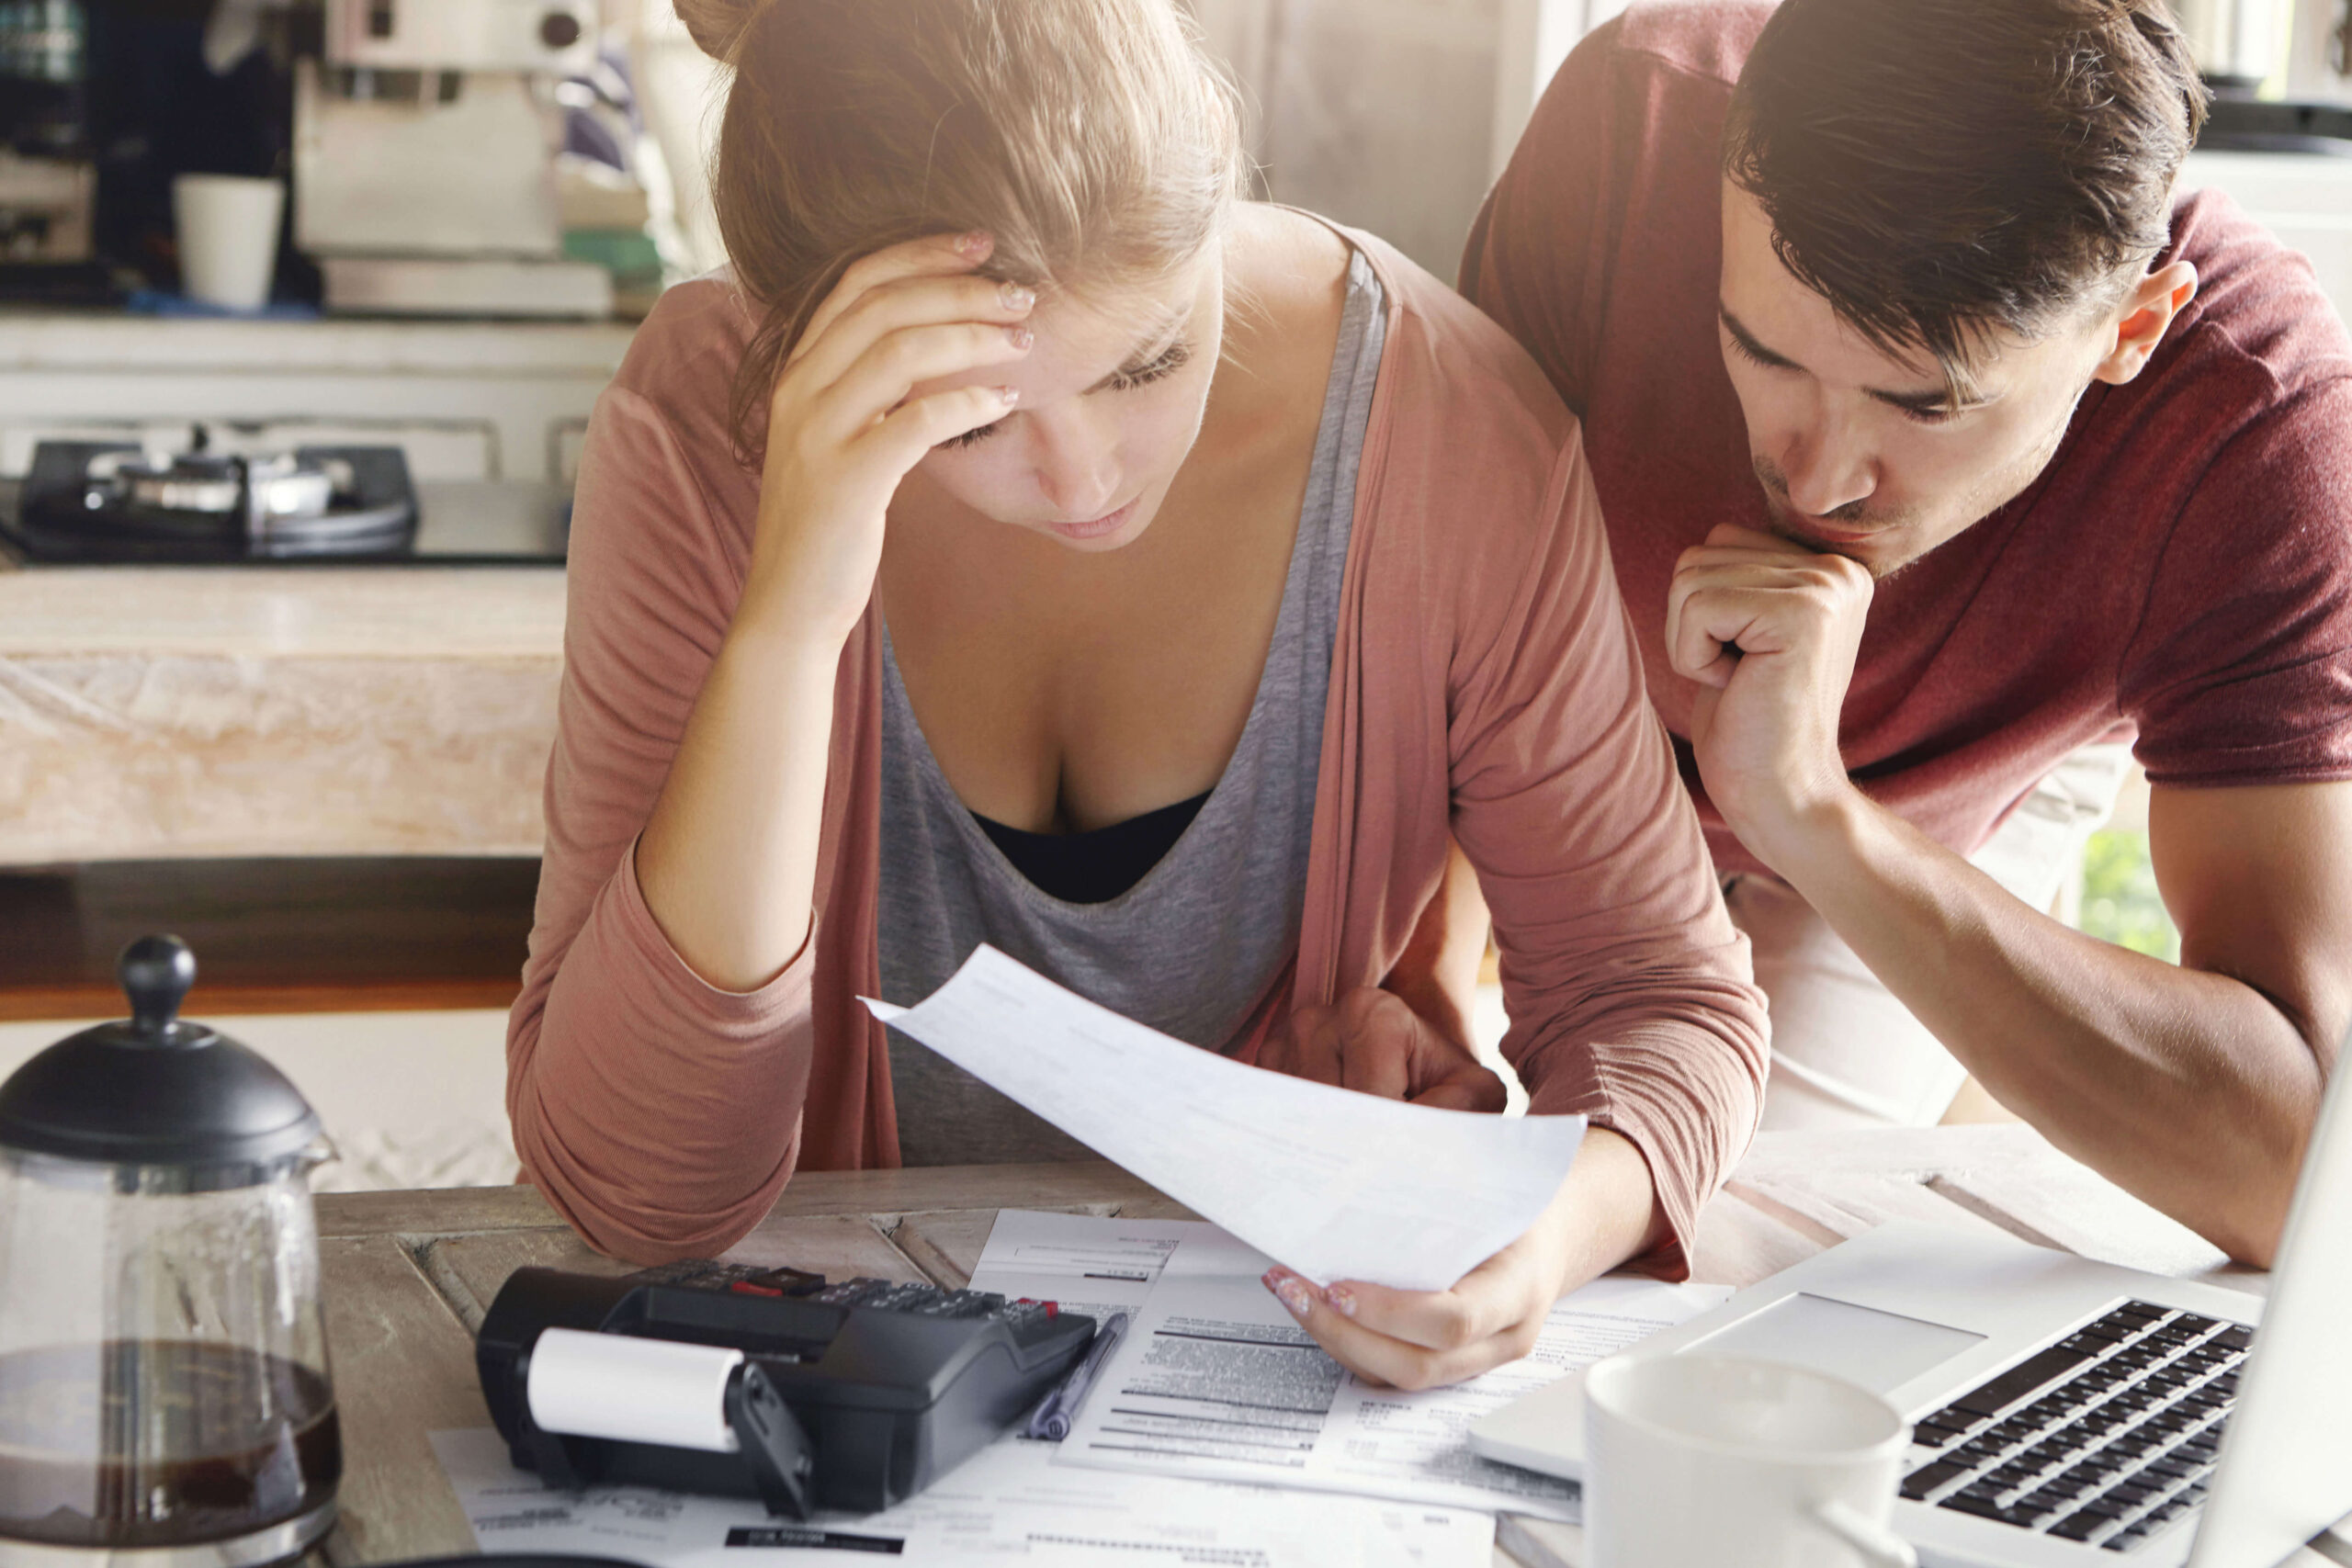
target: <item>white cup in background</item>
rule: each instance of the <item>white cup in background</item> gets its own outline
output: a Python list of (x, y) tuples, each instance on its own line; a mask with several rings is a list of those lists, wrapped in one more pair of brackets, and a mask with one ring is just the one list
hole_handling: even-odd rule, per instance
[(285, 208), (285, 186), (276, 179), (188, 174), (174, 179), (173, 193), (183, 292), (189, 299), (234, 310), (255, 310), (267, 302)]
[(1585, 1376), (1586, 1456), (1583, 1507), (1587, 1568), (1916, 1568), (1916, 1555), (1887, 1526), (1910, 1432), (1887, 1401), (1845, 1381), (1810, 1370), (1731, 1357), (1696, 1354), (1621, 1356), (1593, 1365)]

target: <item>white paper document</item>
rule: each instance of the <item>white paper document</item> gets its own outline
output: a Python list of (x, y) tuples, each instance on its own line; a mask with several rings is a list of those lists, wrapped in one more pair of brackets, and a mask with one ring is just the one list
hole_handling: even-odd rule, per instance
[(1532, 1354), (1457, 1387), (1411, 1393), (1363, 1384), (1320, 1349), (1259, 1280), (1269, 1259), (1213, 1226), (1191, 1222), (1136, 1222), (1005, 1213), (983, 1254), (973, 1285), (997, 1291), (1021, 1278), (1018, 1254), (1042, 1255), (1053, 1242), (1074, 1255), (1091, 1239), (1114, 1240), (1121, 1226), (1148, 1224), (1178, 1239), (1125, 1340), (1104, 1368), (1057, 1455), (1057, 1463), (1283, 1485), (1576, 1521), (1580, 1495), (1575, 1483), (1489, 1461), (1469, 1450), (1466, 1430), (1476, 1418), (1565, 1374), (1721, 1303), (1730, 1290), (1610, 1276), (1570, 1295), (1555, 1306)]
[(913, 1568), (1008, 1564), (1075, 1565), (1119, 1562), (1220, 1564), (1231, 1568), (1319, 1568), (1339, 1562), (1379, 1568), (1486, 1568), (1492, 1561), (1493, 1522), (1476, 1512), (1351, 1498), (1302, 1496), (1255, 1486), (1073, 1470), (1052, 1464), (1053, 1445), (1009, 1438), (989, 1448), (900, 1507), (865, 1517), (825, 1514), (805, 1524), (772, 1518), (757, 1502), (685, 1495), (643, 1487), (598, 1487), (576, 1494), (554, 1490), (513, 1467), (494, 1429), (435, 1432), (432, 1442), (483, 1551), (569, 1551), (617, 1557), (667, 1568), (752, 1568), (775, 1555), (778, 1568), (899, 1561)]
[(1193, 1221), (1107, 1218), (1070, 1213), (1004, 1210), (998, 1213), (967, 1288), (999, 1293), (1013, 1300), (1054, 1301), (1062, 1310), (1088, 1314), (1101, 1321), (1118, 1312), (1138, 1315), (1163, 1270), (1188, 1236), (1216, 1234), (1216, 1227)]
[(1079, 997), (985, 944), (933, 996), (912, 1010), (868, 999), (873, 1013), (1271, 1258), (1319, 1283), (1349, 1279), (1409, 1290), (1442, 1290), (1530, 1228), (1564, 1181), (1585, 1129), (1582, 1117), (1501, 1117), (1410, 1105), (1249, 1066), (1168, 1037)]

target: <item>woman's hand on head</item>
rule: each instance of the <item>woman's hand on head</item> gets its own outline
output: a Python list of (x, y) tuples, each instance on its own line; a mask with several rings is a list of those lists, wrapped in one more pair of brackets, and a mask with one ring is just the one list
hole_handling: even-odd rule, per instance
[(1526, 1233), (1442, 1292), (1410, 1292), (1355, 1281), (1337, 1281), (1325, 1288), (1277, 1265), (1263, 1280), (1297, 1322), (1338, 1361), (1363, 1380), (1410, 1391), (1457, 1383), (1529, 1354), (1559, 1297), (1624, 1261), (1659, 1247), (1668, 1234), (1645, 1159), (1631, 1142), (1609, 1128), (1589, 1128), (1574, 1167), (1544, 1212)]
[(1022, 360), (1029, 351), (1032, 294), (978, 274), (991, 249), (985, 235), (939, 235), (895, 246), (856, 261), (820, 304), (791, 353), (772, 393), (752, 570), (739, 617), (752, 615), (788, 636), (845, 640), (872, 595), (888, 506), (901, 480), (933, 446), (1005, 417), (1017, 401), (1012, 389), (990, 381), (916, 396), (920, 386)]
[(1396, 995), (1377, 987), (1361, 987), (1342, 996), (1334, 1005), (1301, 1007), (1268, 1036), (1257, 1060), (1261, 1067), (1379, 1096), (1446, 1109), (1492, 1112), (1504, 1111), (1507, 1096), (1502, 1080), (1463, 1045), (1436, 1029)]

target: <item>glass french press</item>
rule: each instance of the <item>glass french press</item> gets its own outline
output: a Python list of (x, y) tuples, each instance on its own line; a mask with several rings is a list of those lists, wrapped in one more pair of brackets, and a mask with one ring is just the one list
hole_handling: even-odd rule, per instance
[(248, 1568), (300, 1552), (331, 1525), (343, 1461), (321, 1311), (319, 1251), (308, 1174), (325, 1155), (319, 1120), (295, 1087), (257, 1053), (175, 1014), (196, 975), (193, 955), (175, 937), (147, 937), (126, 948), (118, 968), (134, 1016), (85, 1031), (46, 1049), (0, 1085), (0, 1568), (56, 1568), (104, 1560), (121, 1568)]

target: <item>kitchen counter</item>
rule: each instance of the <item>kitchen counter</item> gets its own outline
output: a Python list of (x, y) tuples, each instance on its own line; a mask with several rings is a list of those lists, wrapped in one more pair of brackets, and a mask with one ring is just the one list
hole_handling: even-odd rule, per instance
[(368, 320), (346, 318), (288, 321), (141, 316), (112, 311), (13, 308), (0, 309), (0, 368), (13, 375), (42, 372), (166, 369), (208, 373), (224, 370), (427, 373), (469, 370), (510, 376), (553, 371), (609, 376), (626, 351), (635, 328), (628, 323)]
[(560, 671), (565, 580), (560, 569), (534, 568), (106, 568), (0, 569), (0, 866), (148, 858), (289, 855), (537, 855), (543, 839), (540, 795)]

